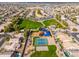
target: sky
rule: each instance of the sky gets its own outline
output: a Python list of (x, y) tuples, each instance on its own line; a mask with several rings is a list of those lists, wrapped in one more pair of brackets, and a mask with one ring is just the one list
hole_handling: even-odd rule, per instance
[(0, 2), (79, 2), (79, 0), (0, 0)]

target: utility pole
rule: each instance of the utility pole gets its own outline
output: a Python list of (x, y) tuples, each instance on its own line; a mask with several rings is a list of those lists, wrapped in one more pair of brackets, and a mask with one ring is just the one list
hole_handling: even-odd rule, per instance
[(30, 30), (26, 31), (27, 35), (26, 33), (26, 39), (23, 51), (21, 57), (23, 57), (25, 52), (26, 47), (29, 39), (28, 39), (30, 35)]

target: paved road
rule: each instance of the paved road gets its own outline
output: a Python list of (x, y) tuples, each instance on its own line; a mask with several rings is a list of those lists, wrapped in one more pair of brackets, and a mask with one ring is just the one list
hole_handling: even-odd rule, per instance
[(71, 34), (75, 39), (76, 37), (76, 39), (79, 43), (79, 37), (76, 36), (79, 35), (79, 33), (71, 33)]

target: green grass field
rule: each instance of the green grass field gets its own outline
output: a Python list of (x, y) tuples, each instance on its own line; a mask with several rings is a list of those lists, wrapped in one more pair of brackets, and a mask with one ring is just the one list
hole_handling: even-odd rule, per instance
[(63, 28), (63, 26), (54, 19), (49, 19), (51, 20), (47, 20), (43, 22), (45, 25), (47, 27), (51, 25), (56, 25), (57, 28)]
[(56, 51), (57, 49), (55, 45), (52, 45), (48, 46), (49, 51), (37, 51), (30, 56), (32, 57), (57, 57)]
[(29, 20), (24, 20), (20, 25), (21, 30), (22, 29), (24, 28), (31, 29), (35, 29), (39, 28), (43, 26), (40, 22), (37, 22)]

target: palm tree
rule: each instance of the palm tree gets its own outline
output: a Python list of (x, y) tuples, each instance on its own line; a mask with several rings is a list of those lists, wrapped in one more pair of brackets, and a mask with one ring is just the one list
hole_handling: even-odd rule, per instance
[(4, 27), (4, 32), (8, 32), (9, 31), (9, 27), (5, 26)]

